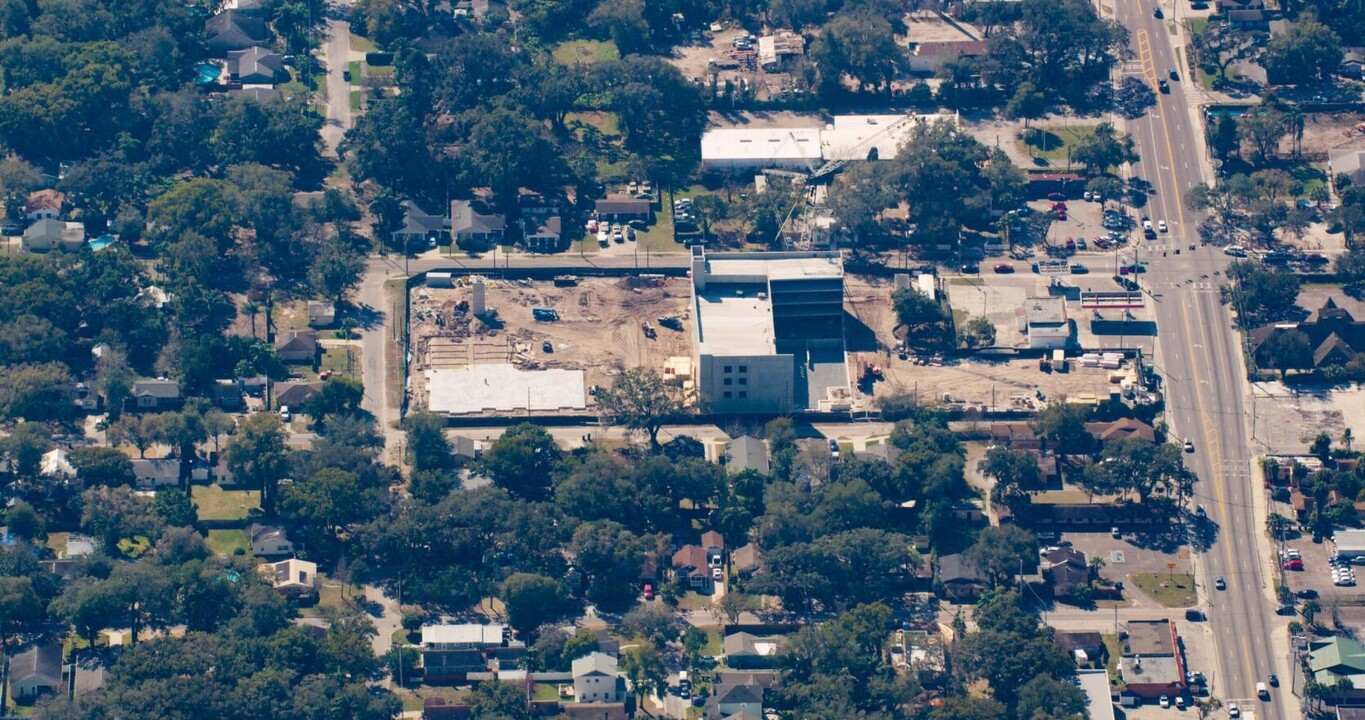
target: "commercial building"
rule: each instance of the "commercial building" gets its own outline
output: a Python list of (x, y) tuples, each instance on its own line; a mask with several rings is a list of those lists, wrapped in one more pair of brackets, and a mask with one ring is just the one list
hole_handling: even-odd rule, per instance
[(1154, 699), (1162, 695), (1174, 696), (1183, 694), (1186, 688), (1186, 671), (1183, 659), (1177, 651), (1178, 641), (1174, 623), (1164, 620), (1132, 620), (1127, 623), (1128, 635), (1120, 662), (1120, 672), (1126, 684), (1127, 693), (1141, 698)]
[(701, 146), (703, 168), (712, 170), (778, 168), (812, 171), (829, 161), (842, 160), (848, 161), (887, 160), (894, 158), (900, 146), (918, 125), (956, 119), (950, 115), (912, 115), (846, 115), (833, 117), (831, 123), (819, 125), (819, 120), (812, 118), (809, 125), (759, 128), (720, 128), (708, 130), (702, 137)]
[(1365, 530), (1339, 530), (1332, 537), (1332, 542), (1337, 556), (1352, 561), (1361, 557), (1365, 557)]
[(1064, 298), (1028, 298), (1024, 308), (1024, 318), (1028, 340), (1028, 347), (1032, 349), (1064, 349), (1069, 345), (1072, 334)]
[(697, 389), (704, 406), (711, 412), (737, 414), (775, 414), (805, 410), (834, 410), (847, 408), (850, 396), (843, 341), (843, 266), (838, 252), (731, 253), (707, 255), (701, 246), (692, 247), (693, 350)]

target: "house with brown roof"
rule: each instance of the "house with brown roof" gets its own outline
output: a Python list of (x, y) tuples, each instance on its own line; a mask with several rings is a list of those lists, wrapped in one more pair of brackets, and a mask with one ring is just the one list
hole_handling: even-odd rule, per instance
[(650, 201), (625, 197), (600, 199), (595, 200), (594, 211), (598, 220), (605, 220), (615, 222), (626, 222), (637, 220), (648, 222), (652, 219), (653, 211)]
[(1042, 450), (1045, 446), (1045, 438), (1039, 436), (1030, 422), (997, 422), (990, 425), (989, 432), (990, 438), (993, 443), (1006, 446), (1018, 450)]
[(678, 549), (672, 556), (672, 566), (675, 575), (684, 586), (701, 592), (708, 593), (713, 589), (711, 569), (708, 560), (708, 551), (699, 545), (689, 544)]
[(1299, 332), (1305, 336), (1313, 354), (1296, 362), (1286, 365), (1284, 369), (1306, 369), (1345, 364), (1365, 350), (1365, 322), (1356, 320), (1348, 310), (1339, 306), (1330, 296), (1312, 319), (1296, 323), (1277, 323), (1254, 329), (1248, 334), (1250, 350), (1259, 367), (1280, 369), (1281, 363), (1266, 348), (1266, 343), (1272, 337), (1283, 334)]
[(289, 330), (280, 333), (274, 344), (275, 351), (280, 360), (287, 363), (312, 363), (316, 358), (319, 346), (317, 341), (318, 337), (316, 330)]
[(986, 590), (990, 589), (990, 583), (980, 569), (961, 554), (951, 554), (939, 558), (939, 584), (942, 589), (941, 596), (955, 603), (975, 603)]
[(1111, 421), (1105, 422), (1089, 422), (1084, 424), (1084, 428), (1102, 445), (1119, 440), (1134, 439), (1150, 442), (1155, 442), (1155, 431), (1152, 426), (1142, 421), (1132, 418), (1122, 418)]

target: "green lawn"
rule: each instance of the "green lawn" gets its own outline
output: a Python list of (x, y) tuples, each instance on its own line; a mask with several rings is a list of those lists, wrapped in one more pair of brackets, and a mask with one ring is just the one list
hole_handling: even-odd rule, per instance
[(1032, 127), (1033, 135), (1026, 140), (1015, 140), (1020, 150), (1036, 157), (1044, 157), (1054, 165), (1066, 163), (1071, 149), (1093, 136), (1095, 125), (1045, 125)]
[(359, 86), (361, 83), (361, 73), (362, 63), (359, 61), (349, 61), (347, 69), (350, 77), (349, 83), (354, 86)]
[(321, 617), (334, 615), (343, 605), (342, 592), (342, 587), (338, 584), (324, 583), (319, 586), (319, 599), (317, 604), (311, 607), (299, 608), (300, 615), (307, 617)]
[(717, 656), (723, 652), (723, 642), (724, 636), (721, 628), (715, 628), (706, 630), (707, 642), (700, 652), (701, 655)]
[(319, 69), (313, 76), (311, 85), (295, 71), (291, 72), (292, 77), (289, 82), (281, 84), (277, 87), (285, 97), (304, 95), (315, 89), (324, 87), (326, 74), (324, 70)]
[(620, 58), (620, 52), (614, 43), (609, 41), (583, 40), (575, 40), (562, 43), (553, 50), (552, 56), (555, 61), (563, 65), (590, 64)]
[(1117, 635), (1111, 634), (1102, 634), (1102, 639), (1105, 645), (1107, 653), (1106, 668), (1110, 681), (1111, 685), (1117, 686), (1121, 684), (1119, 677), (1118, 664), (1122, 653), (1122, 649)]
[(212, 529), (207, 532), (206, 544), (210, 550), (216, 553), (231, 556), (238, 547), (250, 554), (250, 543), (245, 530), (234, 530)]
[(367, 75), (374, 77), (386, 77), (390, 78), (395, 74), (394, 66), (390, 65), (383, 65), (377, 66), (367, 65)]
[(558, 685), (554, 683), (536, 683), (534, 689), (532, 698), (533, 702), (555, 702), (560, 700), (558, 689)]
[(362, 349), (357, 346), (330, 347), (325, 348), (320, 364), (320, 370), (353, 377), (359, 379), (362, 362), (361, 357)]
[(367, 38), (351, 33), (349, 39), (350, 48), (355, 51), (368, 53), (376, 51), (376, 46), (372, 41)]
[(1197, 595), (1194, 578), (1191, 574), (1183, 573), (1173, 575), (1165, 573), (1135, 573), (1129, 577), (1143, 594), (1164, 606), (1177, 608), (1194, 606), (1197, 602)]
[(1300, 161), (1287, 166), (1283, 169), (1299, 184), (1299, 197), (1306, 197), (1319, 187), (1325, 187), (1328, 179), (1325, 170), (1307, 161)]
[(351, 90), (349, 93), (349, 105), (351, 110), (356, 111), (363, 109), (363, 90)]
[(199, 518), (206, 520), (238, 520), (245, 519), (251, 510), (259, 507), (260, 497), (259, 491), (245, 490), (227, 491), (216, 485), (208, 486), (193, 486), (192, 491), (192, 499), (198, 508)]

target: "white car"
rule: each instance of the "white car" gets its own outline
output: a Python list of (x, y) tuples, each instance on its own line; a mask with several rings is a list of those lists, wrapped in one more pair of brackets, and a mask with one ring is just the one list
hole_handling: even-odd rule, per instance
[(1158, 223), (1158, 230), (1163, 233), (1168, 232), (1168, 227), (1166, 221), (1160, 220)]
[(1227, 710), (1229, 717), (1235, 718), (1240, 717), (1240, 709), (1239, 705), (1235, 702), (1230, 702), (1227, 706)]
[(289, 406), (285, 405), (279, 407), (279, 415), (281, 420), (286, 423), (290, 422), (292, 415)]
[(1161, 708), (1165, 709), (1170, 708), (1171, 704), (1169, 697), (1165, 695), (1161, 695), (1159, 699), (1159, 704)]

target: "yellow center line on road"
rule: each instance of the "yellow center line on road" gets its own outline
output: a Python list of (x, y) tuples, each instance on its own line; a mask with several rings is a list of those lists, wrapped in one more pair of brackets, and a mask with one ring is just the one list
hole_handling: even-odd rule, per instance
[[(1202, 377), (1198, 362), (1192, 361), (1190, 365), (1192, 382), (1194, 386), (1197, 411), (1205, 426), (1206, 435), (1205, 439), (1206, 451), (1209, 455), (1210, 471), (1219, 507), (1230, 512), (1223, 475), (1223, 463), (1221, 451), (1221, 441), (1216, 433), (1208, 434), (1210, 420), (1206, 411), (1208, 407), (1202, 388)], [(1189, 314), (1189, 303), (1180, 303), (1180, 310), (1183, 327), (1183, 335), (1192, 358), (1197, 357), (1192, 326)], [(1256, 678), (1255, 671), (1247, 635), (1243, 632), (1238, 639), (1241, 647), (1242, 668), (1246, 673), (1247, 678)], [(1225, 536), (1222, 541), (1224, 558), (1228, 568), (1237, 569), (1232, 552), (1232, 540)], [(1236, 697), (1226, 689), (1223, 693), (1225, 697)], [(1244, 589), (1238, 584), (1233, 592), (1240, 592)], [(1215, 632), (1214, 639), (1216, 645), (1218, 640)], [(1225, 681), (1229, 680), (1225, 671)], [(1226, 653), (1219, 653), (1225, 658)]]

